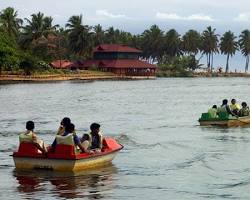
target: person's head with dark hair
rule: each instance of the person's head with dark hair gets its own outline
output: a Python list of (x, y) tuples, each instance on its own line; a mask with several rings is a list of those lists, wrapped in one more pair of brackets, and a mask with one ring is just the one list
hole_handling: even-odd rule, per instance
[(100, 129), (100, 124), (96, 123), (92, 123), (90, 126), (90, 129), (92, 133), (97, 134), (98, 134), (98, 133)]
[(65, 127), (69, 124), (71, 123), (71, 122), (70, 118), (66, 117), (64, 117), (61, 122), (61, 125)]
[(231, 102), (233, 104), (237, 103), (236, 102), (236, 99), (232, 99)]
[(90, 138), (89, 134), (83, 134), (82, 139), (83, 141), (88, 140), (90, 140)]
[(65, 126), (65, 132), (69, 133), (73, 133), (75, 131), (75, 127), (74, 124), (71, 123)]
[(27, 121), (26, 124), (26, 129), (30, 131), (33, 131), (35, 127), (34, 122), (32, 121)]
[(211, 107), (217, 109), (217, 105), (214, 105)]
[(228, 101), (229, 100), (225, 99), (222, 101), (222, 105), (227, 105)]
[(247, 107), (247, 103), (246, 102), (242, 102), (242, 104), (241, 104), (243, 108)]

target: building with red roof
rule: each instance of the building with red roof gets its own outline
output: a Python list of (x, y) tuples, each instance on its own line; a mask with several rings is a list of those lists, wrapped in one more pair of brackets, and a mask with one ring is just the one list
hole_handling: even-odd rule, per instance
[(59, 69), (70, 69), (72, 66), (73, 64), (74, 63), (68, 60), (54, 60), (54, 61), (49, 64), (54, 68)]
[(96, 67), (102, 71), (111, 72), (119, 75), (130, 76), (155, 76), (156, 69), (156, 65), (151, 64), (145, 61), (140, 60), (139, 58), (141, 51), (137, 49), (124, 45), (112, 44), (102, 44), (94, 48), (93, 53), (93, 60), (79, 61), (74, 63), (73, 67), (80, 69), (88, 69), (92, 67)]

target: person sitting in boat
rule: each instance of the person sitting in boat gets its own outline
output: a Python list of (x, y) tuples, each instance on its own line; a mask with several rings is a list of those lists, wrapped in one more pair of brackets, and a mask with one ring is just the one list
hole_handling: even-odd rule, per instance
[(223, 113), (232, 114), (230, 115), (236, 116), (235, 113), (233, 113), (228, 105), (228, 101), (229, 100), (225, 99), (222, 101), (222, 105), (218, 108), (218, 113)]
[(217, 111), (217, 105), (213, 105), (212, 108), (211, 107), (208, 111), (208, 115), (209, 113), (210, 118), (218, 118)]
[(230, 108), (232, 112), (236, 115), (237, 115), (239, 110), (240, 110), (240, 106), (236, 101), (236, 99), (232, 99), (231, 101)]
[(61, 122), (57, 132), (57, 135), (63, 135), (65, 131), (65, 127), (71, 123), (71, 122), (70, 118), (66, 117), (64, 117)]
[(57, 135), (56, 138), (52, 144), (51, 147), (52, 153), (55, 149), (57, 144), (57, 140), (66, 142), (67, 144), (67, 141), (65, 140), (73, 138), (74, 145), (77, 147), (79, 147), (82, 152), (85, 152), (85, 149), (82, 147), (80, 139), (78, 137), (75, 132), (75, 128), (74, 124), (71, 123), (65, 126), (65, 132), (61, 135)]
[(239, 117), (248, 116), (249, 116), (250, 113), (249, 108), (250, 107), (248, 107), (246, 102), (242, 102), (242, 105), (241, 103), (242, 107), (239, 111), (238, 113)]
[(82, 147), (83, 147), (85, 152), (90, 153), (95, 153), (91, 150), (90, 149), (90, 135), (88, 134), (83, 134), (82, 138), (80, 139)]
[(96, 123), (92, 123), (90, 126), (90, 129), (91, 131), (89, 135), (90, 137), (90, 149), (96, 152), (101, 152), (101, 150), (103, 146), (103, 138), (102, 134), (100, 130), (100, 124)]
[(47, 154), (47, 149), (43, 141), (44, 140), (38, 139), (38, 138), (34, 132), (35, 125), (33, 121), (27, 121), (26, 124), (26, 132), (19, 135), (19, 139), (20, 143), (25, 142), (30, 142), (34, 144), (43, 154)]

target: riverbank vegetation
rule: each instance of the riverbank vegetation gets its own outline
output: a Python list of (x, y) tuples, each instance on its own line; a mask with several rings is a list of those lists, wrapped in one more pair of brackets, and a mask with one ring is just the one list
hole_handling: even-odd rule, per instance
[(226, 55), (226, 73), (230, 72), (230, 59), (238, 50), (246, 57), (245, 72), (248, 72), (250, 48), (250, 30), (243, 30), (241, 34), (237, 37), (233, 32), (229, 31), (225, 32), (221, 37), (216, 33), (216, 29), (209, 26), (204, 31), (200, 33), (195, 30), (188, 30), (185, 34), (181, 35), (174, 29), (166, 31), (161, 30), (157, 25), (153, 25), (140, 34), (132, 34), (128, 32), (110, 27), (104, 31), (101, 25), (91, 26), (83, 24), (83, 20), (82, 15), (74, 15), (69, 18), (64, 28), (54, 23), (52, 16), (46, 16), (40, 12), (32, 14), (29, 18), (19, 19), (17, 11), (13, 8), (9, 7), (4, 9), (0, 12), (0, 71), (18, 72), (27, 75), (35, 73), (52, 73), (56, 72), (47, 64), (54, 60), (60, 59), (79, 60), (90, 59), (93, 47), (103, 43), (110, 44), (125, 44), (142, 50), (141, 58), (158, 65), (158, 76), (192, 76), (193, 72), (200, 67), (199, 61), (202, 56), (206, 57), (207, 62), (205, 67), (208, 72), (213, 72), (213, 58), (215, 54), (221, 54)]

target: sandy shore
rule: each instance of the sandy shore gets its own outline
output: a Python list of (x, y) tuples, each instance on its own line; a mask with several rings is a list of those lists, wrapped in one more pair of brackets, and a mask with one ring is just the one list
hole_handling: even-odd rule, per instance
[(31, 76), (15, 75), (0, 75), (0, 82), (23, 82), (21, 81), (28, 82), (39, 82), (58, 81), (64, 81), (81, 80), (85, 81), (98, 80), (121, 80), (148, 79), (153, 79), (156, 77), (137, 77), (127, 76), (107, 75), (92, 75), (74, 74), (71, 74), (67, 75), (35, 75)]

